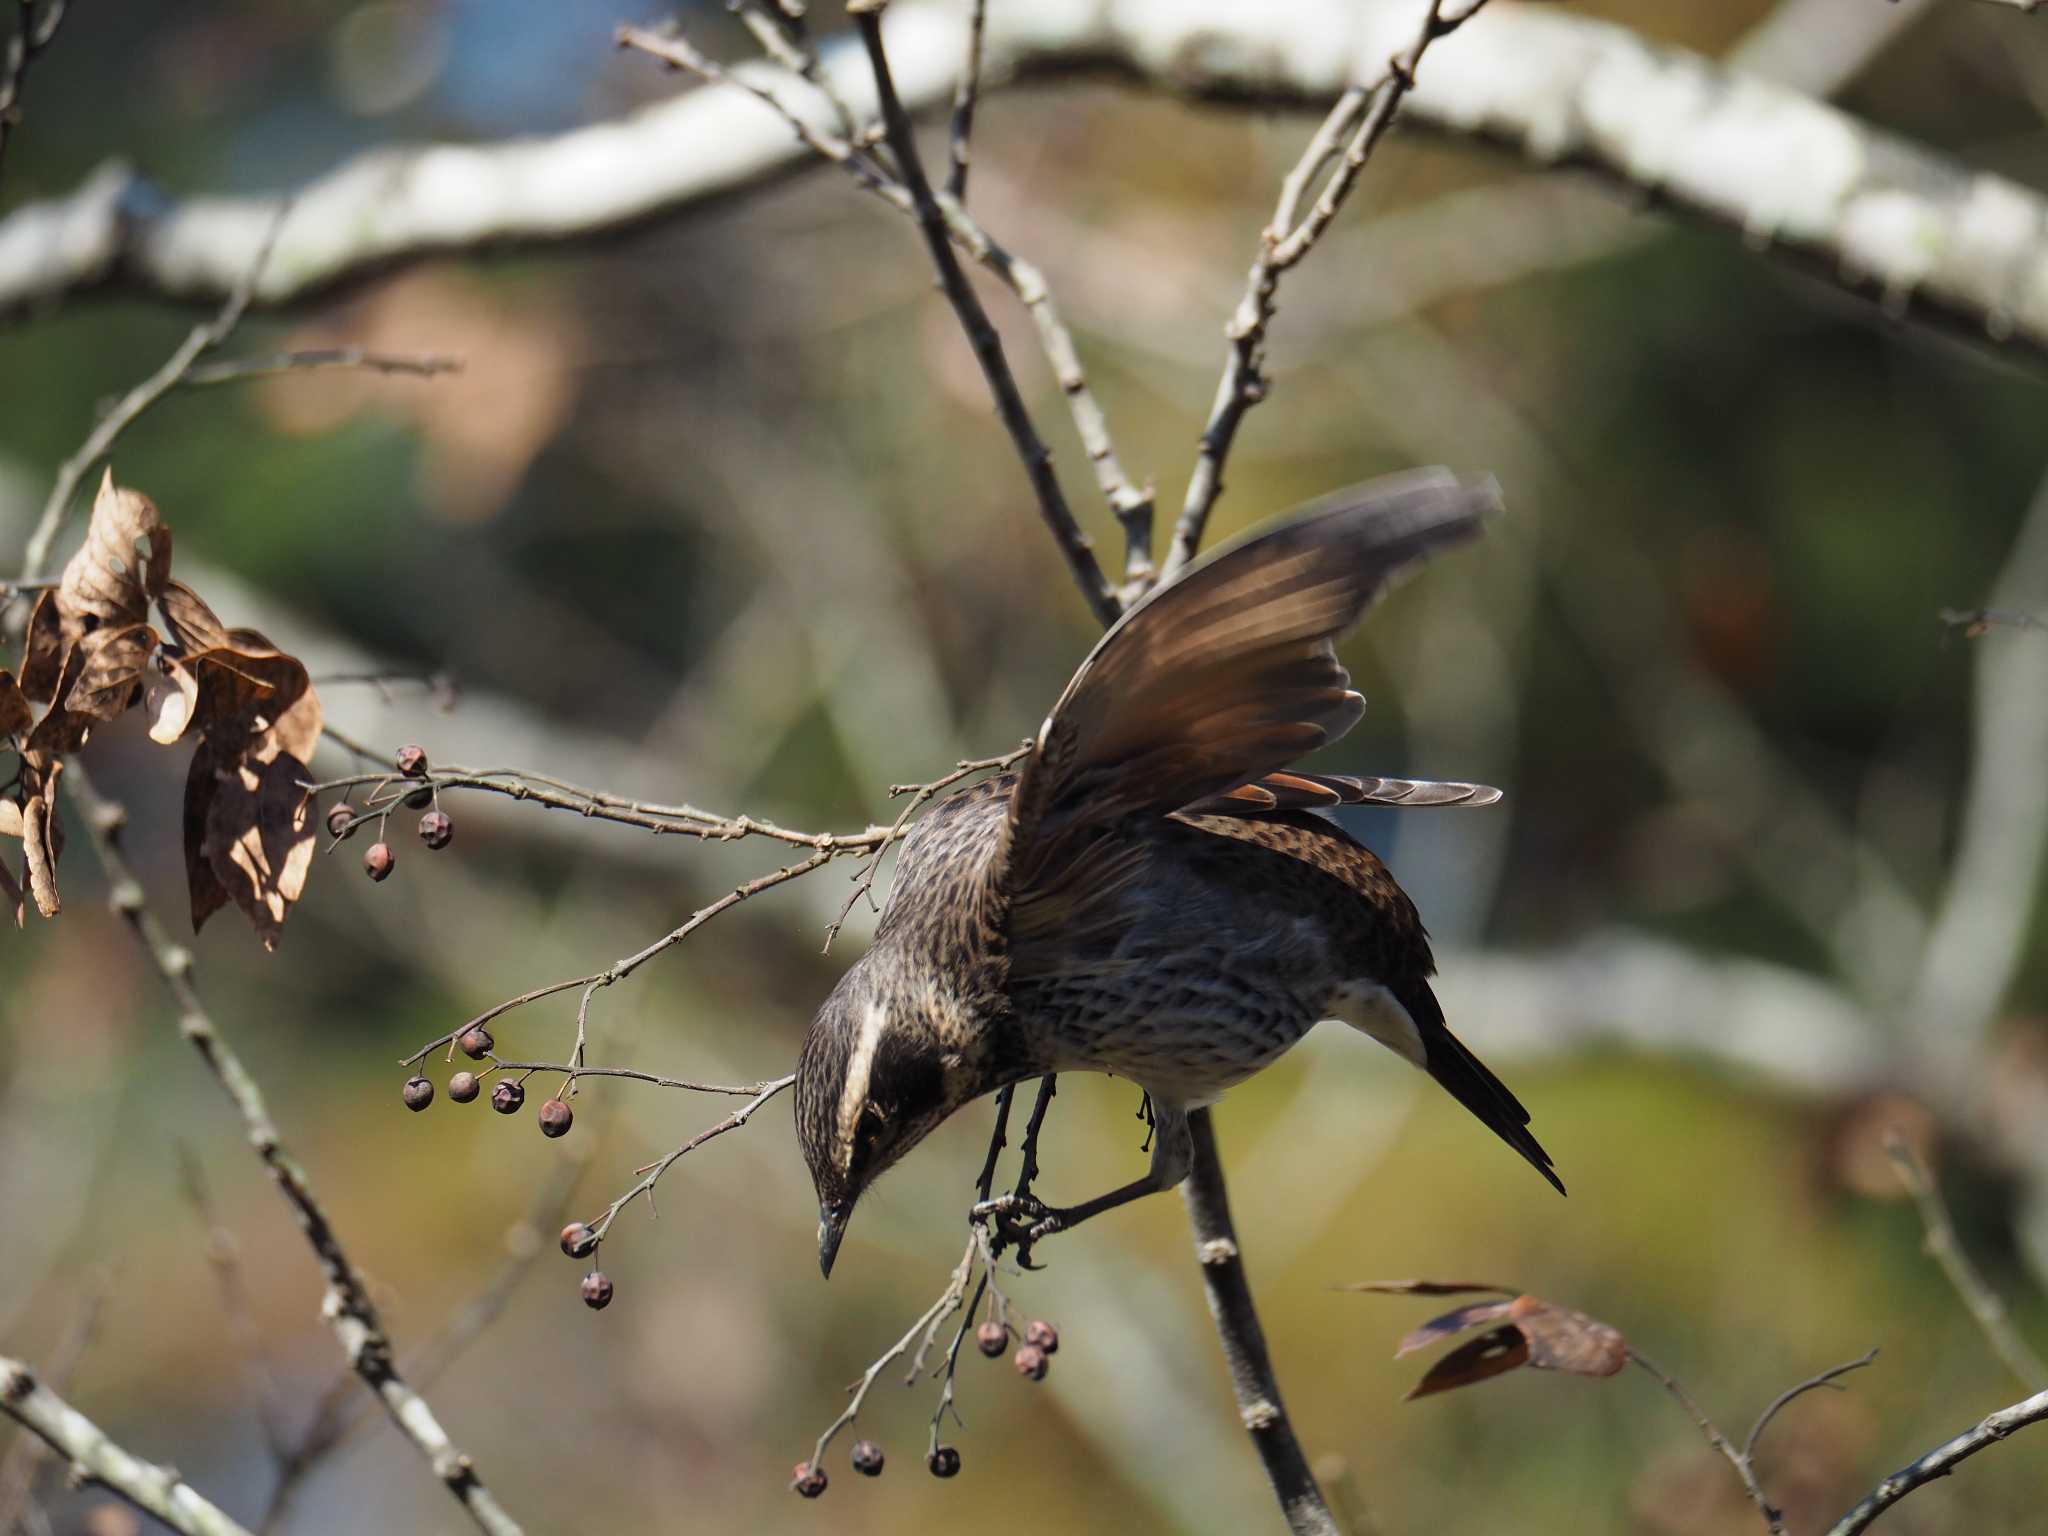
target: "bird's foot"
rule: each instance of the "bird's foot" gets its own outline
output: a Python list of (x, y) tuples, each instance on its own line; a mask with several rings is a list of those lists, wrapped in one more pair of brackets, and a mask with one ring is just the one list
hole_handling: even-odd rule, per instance
[(1015, 1248), (1018, 1264), (1027, 1269), (1040, 1267), (1031, 1263), (1031, 1250), (1036, 1242), (1064, 1229), (1066, 1212), (1049, 1207), (1032, 1194), (1014, 1192), (977, 1203), (970, 1211), (970, 1221), (989, 1223), (991, 1232), (998, 1242)]

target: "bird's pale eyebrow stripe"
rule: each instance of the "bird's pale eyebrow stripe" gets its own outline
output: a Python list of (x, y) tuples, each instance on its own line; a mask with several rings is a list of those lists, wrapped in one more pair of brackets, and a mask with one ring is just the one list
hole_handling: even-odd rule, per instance
[(881, 1002), (870, 1002), (866, 1008), (849, 1059), (836, 1117), (835, 1160), (842, 1175), (850, 1169), (855, 1129), (866, 1106), (874, 1059), (888, 1015)]

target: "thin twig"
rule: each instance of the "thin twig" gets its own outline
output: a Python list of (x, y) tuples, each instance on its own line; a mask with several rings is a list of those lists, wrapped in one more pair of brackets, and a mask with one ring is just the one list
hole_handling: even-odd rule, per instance
[(218, 1031), (193, 982), (191, 952), (174, 941), (145, 901), (142, 886), (119, 846), (126, 812), (96, 794), (82, 766), (74, 760), (66, 777), (109, 883), (112, 905), (131, 927), (176, 1001), (181, 1034), (193, 1045), (232, 1103), (256, 1153), (299, 1222), (328, 1283), (321, 1309), (352, 1369), (379, 1398), (401, 1433), (413, 1444), (476, 1525), (490, 1536), (520, 1536), (520, 1528), (482, 1482), (468, 1456), (452, 1444), (429, 1404), (408, 1385), (395, 1364), (392, 1344), (361, 1274), (347, 1253), (303, 1170), (286, 1147), (254, 1079)]
[[(22, 85), (33, 62), (51, 43), (65, 15), (67, 0), (48, 0), (39, 13), (34, 0), (17, 0), (17, 23), (0, 64), (0, 160), (4, 160), (13, 132), (21, 120), (20, 97)], [(0, 1525), (0, 1536), (5, 1536), (5, 1527)]]
[(888, 143), (916, 211), (916, 219), (944, 291), (962, 325), (1031, 484), (1043, 518), (1092, 612), (1106, 626), (1122, 612), (1118, 596), (1104, 575), (1058, 484), (1051, 453), (1033, 426), (998, 335), (957, 261), (944, 215), (926, 177), (909, 117), (897, 93), (882, 38), (881, 15), (886, 0), (850, 0), (848, 7), (858, 28), (873, 72)]
[[(1462, 10), (1446, 15), (1443, 0), (1431, 0), (1420, 30), (1406, 52), (1390, 61), (1385, 72), (1369, 89), (1354, 85), (1342, 94), (1283, 183), (1274, 214), (1262, 235), (1243, 295), (1226, 330), (1230, 349), (1207, 423), (1202, 431), (1195, 466), (1162, 570), (1162, 579), (1171, 580), (1198, 552), (1211, 511), (1223, 488), (1223, 469), (1244, 414), (1267, 395), (1268, 381), (1263, 372), (1263, 343), (1275, 310), (1280, 276), (1307, 255), (1336, 216), (1413, 84), (1422, 57), (1433, 42), (1457, 29), (1481, 9), (1486, 0), (1471, 0)], [(1301, 209), (1312, 181), (1334, 157), (1338, 164), (1304, 216)]]
[(1751, 1461), (1743, 1451), (1738, 1450), (1673, 1377), (1631, 1347), (1628, 1352), (1628, 1360), (1655, 1378), (1692, 1418), (1709, 1444), (1730, 1462), (1773, 1536), (1780, 1536), (1784, 1529), (1782, 1512), (1772, 1504), (1757, 1481)]
[(345, 369), (427, 378), (463, 371), (462, 358), (439, 354), (391, 354), (348, 346), (290, 351), (267, 357), (227, 361), (190, 367), (181, 381), (184, 388), (201, 388), (292, 373)]
[(1193, 1145), (1193, 1164), (1182, 1189), (1212, 1316), (1216, 1322), (1240, 1415), (1261, 1460), (1293, 1536), (1339, 1536), (1339, 1529), (1311, 1470), (1287, 1416), (1237, 1243), (1210, 1111), (1199, 1107), (1187, 1117)]
[(1861, 1357), (1826, 1369), (1786, 1389), (1762, 1411), (1746, 1438), (1741, 1454), (1745, 1461), (1753, 1463), (1756, 1446), (1765, 1430), (1779, 1412), (1798, 1398), (1814, 1390), (1825, 1388), (1840, 1390), (1835, 1384), (1838, 1378), (1873, 1364), (1880, 1351), (1874, 1346)]
[(2042, 1391), (2027, 1399), (1993, 1413), (1971, 1428), (1891, 1475), (1829, 1529), (1825, 1536), (1858, 1536), (1887, 1509), (1917, 1489), (1952, 1472), (1957, 1464), (2029, 1425), (2048, 1421), (2048, 1391)]
[(79, 1478), (101, 1485), (186, 1536), (250, 1536), (246, 1529), (187, 1484), (174, 1468), (148, 1462), (133, 1455), (37, 1379), (25, 1363), (0, 1356), (0, 1410), (33, 1432), (64, 1457)]
[(594, 1237), (602, 1241), (619, 1213), (637, 1199), (651, 1194), (661, 1178), (677, 1161), (708, 1141), (745, 1125), (755, 1112), (794, 1083), (794, 1073), (766, 1084), (748, 1103), (699, 1133), (657, 1161), (638, 1171), (643, 1175), (638, 1183), (614, 1200), (597, 1220), (587, 1224)]
[(158, 371), (126, 393), (96, 424), (76, 453), (62, 464), (25, 551), (21, 578), (30, 582), (44, 575), (49, 566), (52, 547), (68, 514), (79, 485), (108, 452), (124, 430), (184, 380), (201, 357), (231, 336), (247, 308), (291, 207), (289, 201), (278, 204), (255, 257), (214, 318), (194, 327)]
[(2007, 627), (2025, 630), (2048, 631), (2048, 624), (2028, 613), (1983, 608), (1966, 610), (1944, 608), (1939, 610), (1938, 617), (1947, 626), (1963, 629), (1967, 638), (1978, 638), (1993, 627)]
[(971, 153), (970, 144), (979, 94), (987, 4), (987, 0), (972, 0), (965, 56), (954, 101), (949, 137), (949, 167), (945, 188), (946, 194), (965, 207)]
[(1982, 1330), (1995, 1353), (2025, 1388), (2036, 1390), (2048, 1385), (2048, 1367), (2015, 1327), (2002, 1298), (1986, 1282), (1962, 1246), (1938, 1186), (1909, 1141), (1894, 1129), (1885, 1133), (1883, 1147), (1917, 1206), (1924, 1231), (1923, 1249), (1937, 1262), (1961, 1301)]

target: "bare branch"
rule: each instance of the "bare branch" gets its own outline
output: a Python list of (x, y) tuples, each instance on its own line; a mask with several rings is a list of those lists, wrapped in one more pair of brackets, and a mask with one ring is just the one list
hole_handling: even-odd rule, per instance
[(328, 1283), (321, 1310), (352, 1369), (381, 1400), (398, 1430), (413, 1444), (476, 1525), (490, 1536), (520, 1536), (520, 1528), (486, 1487), (468, 1456), (453, 1445), (429, 1404), (408, 1385), (394, 1362), (393, 1347), (361, 1273), (348, 1255), (305, 1174), (284, 1143), (256, 1082), (216, 1028), (192, 980), (192, 952), (175, 943), (145, 902), (142, 887), (119, 845), (126, 812), (96, 794), (82, 767), (74, 760), (64, 780), (74, 795), (110, 885), (112, 906), (127, 921), (176, 1001), (181, 1034), (194, 1046), (229, 1098), (256, 1153), (301, 1226)]
[(246, 269), (212, 320), (196, 326), (158, 370), (128, 392), (98, 422), (77, 451), (61, 465), (50, 494), (25, 548), (22, 576), (24, 583), (42, 577), (49, 568), (51, 551), (80, 484), (107, 455), (122, 432), (184, 380), (198, 359), (230, 337), (246, 311), (291, 207), (289, 201), (276, 204), (264, 235)]
[(0, 1410), (43, 1439), (83, 1478), (99, 1484), (186, 1536), (249, 1536), (247, 1530), (191, 1487), (173, 1468), (148, 1462), (131, 1454), (34, 1376), (23, 1362), (0, 1356)]
[(1745, 1461), (1753, 1461), (1755, 1450), (1760, 1438), (1778, 1413), (1798, 1398), (1812, 1391), (1822, 1389), (1843, 1390), (1835, 1385), (1839, 1377), (1872, 1365), (1880, 1350), (1874, 1347), (1861, 1357), (1826, 1369), (1786, 1389), (1765, 1408), (1753, 1425), (1745, 1441), (1741, 1454)]
[[(1770, 1502), (1756, 1479), (1750, 1458), (1744, 1451), (1738, 1450), (1673, 1377), (1631, 1347), (1628, 1352), (1628, 1359), (1656, 1379), (1692, 1418), (1711, 1446), (1725, 1457), (1736, 1471), (1772, 1536), (1780, 1536), (1784, 1529), (1782, 1512)], [(1775, 1403), (1752, 1432), (1752, 1444), (1755, 1436), (1779, 1405)]]
[[(1444, 0), (1430, 0), (1419, 31), (1404, 53), (1388, 62), (1384, 73), (1369, 87), (1354, 85), (1343, 92), (1282, 184), (1279, 199), (1249, 273), (1245, 293), (1226, 328), (1230, 349), (1209, 418), (1205, 424), (1183, 508), (1162, 568), (1163, 579), (1171, 580), (1198, 552), (1210, 513), (1223, 488), (1223, 468), (1244, 414), (1267, 395), (1268, 382), (1263, 372), (1263, 344), (1276, 308), (1279, 277), (1306, 256), (1329, 227), (1416, 80), (1416, 70), (1430, 44), (1456, 30), (1487, 2), (1472, 0), (1455, 13), (1444, 15)], [(1301, 207), (1315, 179), (1333, 158), (1337, 165), (1304, 215)]]
[(945, 188), (946, 194), (964, 207), (970, 166), (970, 144), (980, 88), (987, 8), (987, 0), (972, 0), (964, 62), (954, 100), (949, 137), (949, 169)]
[[(96, 1337), (112, 1281), (107, 1271), (96, 1266), (86, 1273), (75, 1312), (52, 1354), (44, 1376), (52, 1391), (61, 1395)], [(31, 1500), (37, 1467), (45, 1451), (45, 1443), (26, 1435), (18, 1437), (0, 1460), (0, 1536), (11, 1536)]]
[(963, 327), (1033, 489), (1042, 516), (1092, 612), (1105, 626), (1115, 621), (1122, 607), (1065, 499), (1052, 466), (1051, 453), (1033, 427), (999, 337), (954, 254), (945, 218), (926, 178), (909, 115), (897, 93), (883, 39), (880, 14), (886, 0), (851, 0), (849, 5), (870, 62), (887, 138), (901, 179), (911, 195), (919, 226), (945, 293)]
[(463, 370), (462, 358), (439, 354), (392, 354), (348, 346), (291, 351), (266, 357), (192, 366), (180, 381), (187, 388), (206, 387), (286, 374), (340, 369), (429, 378)]
[(1858, 1536), (1886, 1510), (1917, 1489), (1952, 1472), (1957, 1464), (2029, 1425), (2048, 1421), (2048, 1390), (1993, 1413), (1971, 1428), (1891, 1475), (1829, 1529), (1826, 1536)]
[(22, 116), (20, 102), (22, 85), (34, 61), (52, 42), (65, 14), (67, 0), (44, 0), (39, 11), (36, 0), (17, 0), (17, 24), (0, 61), (0, 160), (4, 160), (12, 135)]
[(2015, 1327), (2003, 1300), (1984, 1279), (1960, 1243), (1939, 1187), (1909, 1141), (1894, 1129), (1885, 1135), (1884, 1148), (1918, 1209), (1924, 1229), (1924, 1250), (1934, 1259), (2000, 1359), (2026, 1389), (2048, 1388), (2048, 1367)]
[(1194, 1150), (1193, 1166), (1182, 1188), (1211, 1311), (1221, 1338), (1241, 1419), (1258, 1452), (1291, 1532), (1298, 1536), (1338, 1536), (1339, 1530), (1301, 1449), (1285, 1411), (1236, 1240), (1210, 1110), (1201, 1107), (1188, 1115)]

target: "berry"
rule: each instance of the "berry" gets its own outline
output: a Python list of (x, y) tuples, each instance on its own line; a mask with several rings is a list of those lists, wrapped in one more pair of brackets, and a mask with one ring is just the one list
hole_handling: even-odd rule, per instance
[(494, 1048), (494, 1038), (487, 1029), (480, 1025), (471, 1027), (462, 1032), (457, 1041), (458, 1047), (473, 1060), (479, 1060), (489, 1055)]
[(395, 855), (387, 843), (379, 841), (371, 845), (365, 852), (363, 858), (363, 867), (369, 878), (376, 882), (381, 882), (389, 876), (395, 865)]
[(434, 1085), (424, 1076), (415, 1075), (405, 1083), (402, 1096), (406, 1107), (415, 1112), (423, 1110), (431, 1104), (434, 1096)]
[(855, 1442), (851, 1449), (851, 1463), (855, 1472), (868, 1477), (880, 1476), (884, 1466), (884, 1453), (877, 1443), (865, 1439)]
[(977, 1347), (982, 1355), (991, 1359), (1000, 1357), (1008, 1347), (1008, 1330), (1003, 1324), (990, 1320), (977, 1327), (975, 1336)]
[(573, 1114), (567, 1103), (559, 1098), (551, 1098), (542, 1105), (538, 1115), (539, 1125), (543, 1134), (551, 1138), (557, 1138), (569, 1132), (573, 1122)]
[(826, 1490), (828, 1483), (827, 1475), (822, 1468), (813, 1467), (809, 1462), (799, 1462), (794, 1469), (791, 1487), (805, 1498), (816, 1499)]
[(434, 791), (428, 787), (423, 787), (410, 793), (405, 798), (404, 803), (409, 809), (424, 810), (433, 803)]
[(582, 1258), (594, 1251), (599, 1243), (597, 1237), (585, 1223), (573, 1222), (564, 1227), (560, 1235), (560, 1245), (564, 1254), (572, 1258)]
[(451, 1100), (458, 1103), (468, 1103), (477, 1098), (481, 1089), (481, 1083), (476, 1074), (466, 1071), (461, 1071), (452, 1075), (446, 1087)]
[(1026, 1344), (1034, 1346), (1049, 1356), (1057, 1352), (1059, 1345), (1059, 1335), (1053, 1325), (1042, 1320), (1034, 1320), (1028, 1323), (1024, 1331), (1024, 1340)]
[(398, 772), (409, 779), (423, 777), (428, 771), (428, 759), (424, 748), (414, 743), (399, 747), (395, 757), (395, 765)]
[(1013, 1357), (1013, 1364), (1019, 1375), (1031, 1381), (1041, 1381), (1047, 1373), (1048, 1361), (1045, 1353), (1040, 1347), (1027, 1343), (1019, 1348)]
[[(601, 1271), (593, 1271), (582, 1279), (580, 1290), (583, 1301), (591, 1310), (601, 1310), (609, 1305), (614, 1295), (614, 1285), (610, 1278)], [(822, 1472), (820, 1476), (822, 1488)]]
[(961, 1468), (961, 1459), (959, 1451), (951, 1445), (941, 1445), (934, 1448), (928, 1456), (927, 1465), (933, 1476), (940, 1478), (950, 1478), (958, 1474)]
[(339, 839), (347, 836), (352, 829), (355, 819), (355, 813), (352, 806), (344, 802), (332, 806), (327, 814), (325, 823), (330, 836)]
[(452, 820), (445, 812), (431, 809), (419, 819), (418, 833), (423, 843), (431, 850), (439, 850), (448, 846), (452, 840), (453, 832)]
[(519, 1083), (510, 1081), (499, 1081), (492, 1090), (491, 1105), (496, 1112), (507, 1115), (515, 1114), (523, 1104), (525, 1095), (523, 1087)]

